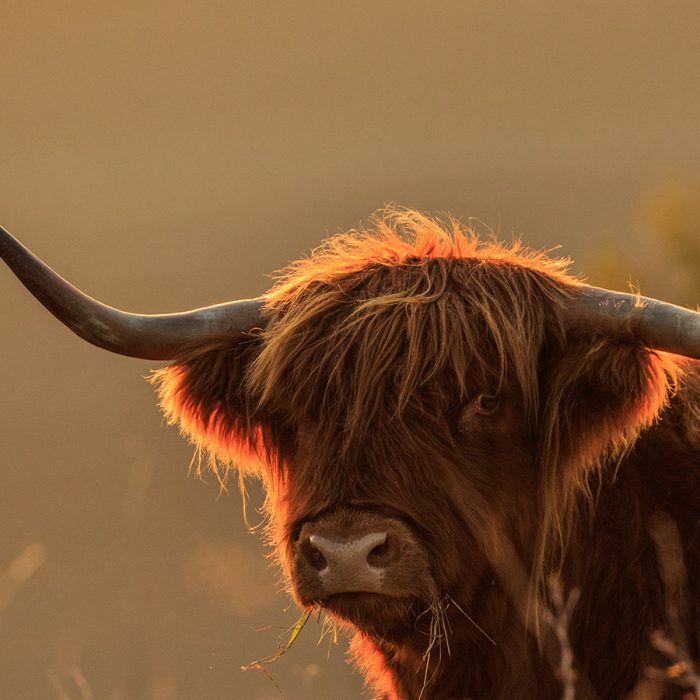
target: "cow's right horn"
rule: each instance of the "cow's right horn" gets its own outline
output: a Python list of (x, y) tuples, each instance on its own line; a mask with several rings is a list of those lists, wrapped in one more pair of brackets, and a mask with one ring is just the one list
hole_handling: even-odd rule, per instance
[(128, 313), (105, 305), (81, 292), (57, 274), (0, 226), (0, 256), (29, 291), (60, 321), (85, 340), (97, 346), (122, 355), (151, 360), (169, 360), (174, 358), (182, 348), (199, 338), (224, 333), (239, 336), (265, 325), (262, 310), (264, 302), (261, 298), (235, 301), (178, 313), (158, 315), (143, 315)]

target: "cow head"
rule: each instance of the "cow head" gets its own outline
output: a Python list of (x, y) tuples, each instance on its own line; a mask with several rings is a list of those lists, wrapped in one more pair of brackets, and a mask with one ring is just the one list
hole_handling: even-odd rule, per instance
[(603, 458), (622, 451), (639, 430), (651, 421), (665, 401), (673, 365), (632, 338), (593, 333), (573, 334), (566, 324), (566, 312), (580, 288), (564, 271), (564, 264), (533, 253), (479, 241), (458, 227), (448, 233), (427, 218), (405, 213), (379, 225), (378, 231), (340, 235), (288, 270), (265, 299), (265, 329), (244, 338), (223, 335), (195, 344), (154, 377), (166, 415), (218, 461), (261, 476), (267, 487), (270, 535), (298, 603), (323, 607), (367, 633), (402, 642), (432, 620), (427, 612), (447, 599), (469, 608), (479, 586), (492, 580), (505, 537), (536, 576), (555, 563), (577, 495), (590, 492), (592, 473)]

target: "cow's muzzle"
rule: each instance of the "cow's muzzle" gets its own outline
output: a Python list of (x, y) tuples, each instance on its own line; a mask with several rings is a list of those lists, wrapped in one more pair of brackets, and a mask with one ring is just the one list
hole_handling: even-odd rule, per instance
[(325, 514), (318, 518), (304, 523), (293, 546), (293, 561), (292, 574), (295, 591), (303, 604), (317, 603), (323, 605), (331, 598), (343, 594), (368, 593), (384, 595), (396, 598), (425, 597), (432, 585), (427, 550), (405, 523), (399, 519), (368, 511), (345, 508)]

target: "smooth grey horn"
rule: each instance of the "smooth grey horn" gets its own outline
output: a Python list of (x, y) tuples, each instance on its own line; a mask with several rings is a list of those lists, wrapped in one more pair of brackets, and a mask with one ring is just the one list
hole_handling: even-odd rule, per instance
[(242, 335), (265, 324), (262, 309), (264, 302), (261, 298), (235, 301), (178, 313), (155, 315), (142, 315), (129, 313), (107, 306), (76, 289), (33, 254), (4, 229), (0, 226), (0, 256), (29, 291), (59, 320), (86, 341), (115, 353), (137, 358), (153, 360), (172, 360), (182, 348), (200, 338), (216, 334)]
[(700, 360), (700, 312), (650, 298), (582, 285), (568, 307), (566, 322), (570, 330), (578, 334), (599, 333), (636, 338), (648, 347)]

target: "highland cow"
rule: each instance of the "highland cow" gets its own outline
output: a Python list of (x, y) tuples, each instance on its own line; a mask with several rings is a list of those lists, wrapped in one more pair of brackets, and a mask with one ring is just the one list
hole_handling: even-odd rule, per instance
[[(351, 653), (377, 699), (547, 700), (557, 698), (680, 698), (700, 648), (700, 314), (661, 302), (586, 286), (568, 274), (566, 263), (514, 245), (483, 242), (455, 221), (444, 224), (413, 211), (393, 210), (374, 218), (374, 228), (336, 235), (305, 259), (291, 265), (265, 297), (164, 316), (137, 316), (109, 308), (75, 290), (0, 229), (0, 255), (51, 313), (89, 342), (121, 354), (169, 362), (152, 375), (166, 417), (209, 456), (213, 468), (261, 477), (267, 490), (268, 534), (298, 605), (322, 610), (352, 630)], [(648, 668), (674, 664), (676, 685), (654, 680)]]

